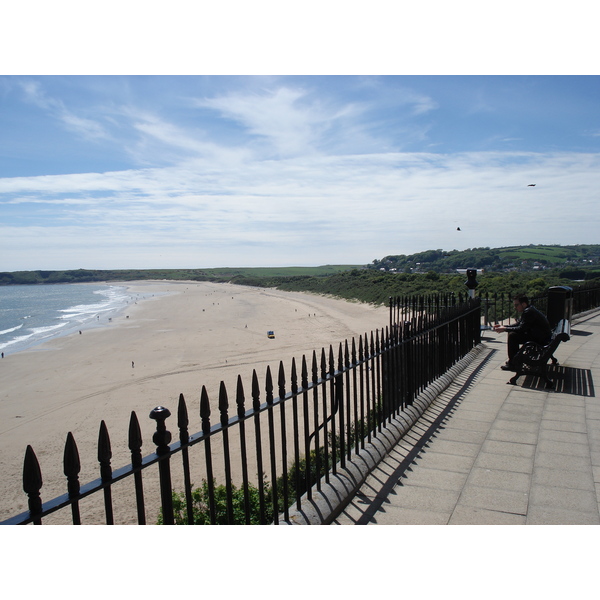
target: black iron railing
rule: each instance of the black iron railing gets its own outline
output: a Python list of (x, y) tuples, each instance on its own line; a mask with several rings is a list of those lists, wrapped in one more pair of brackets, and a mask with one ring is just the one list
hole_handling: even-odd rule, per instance
[[(312, 500), (312, 492), (355, 457), (372, 439), (380, 435), (394, 416), (412, 404), (417, 396), (479, 343), (483, 312), (483, 324), (509, 318), (513, 311), (510, 294), (474, 299), (442, 295), (390, 299), (390, 321), (388, 327), (340, 344), (301, 360), (299, 369), (294, 358), (288, 371), (280, 361), (276, 381), (268, 366), (262, 387), (254, 370), (249, 395), (239, 375), (233, 405), (223, 382), (220, 387), (217, 404), (213, 407), (203, 386), (199, 404), (200, 432), (190, 435), (187, 401), (180, 394), (177, 412), (178, 441), (171, 443), (169, 409), (158, 406), (148, 416), (156, 421), (155, 452), (142, 457), (142, 435), (136, 414), (132, 411), (127, 435), (132, 464), (113, 470), (110, 436), (102, 421), (98, 441), (99, 478), (84, 485), (79, 485), (80, 461), (77, 445), (70, 432), (66, 439), (63, 464), (67, 493), (42, 503), (43, 476), (33, 447), (27, 446), (23, 472), (23, 488), (28, 498), (29, 510), (1, 523), (16, 524), (51, 522), (54, 516), (70, 511), (69, 521), (75, 524), (99, 521), (82, 517), (81, 504), (91, 505), (106, 523), (152, 522), (173, 523), (276, 523), (288, 520), (290, 507), (302, 508), (302, 497)], [(573, 315), (600, 306), (600, 286), (587, 285), (573, 289)], [(115, 499), (127, 514), (115, 519)], [(532, 300), (541, 310), (545, 310), (546, 296)]]
[[(131, 413), (128, 441), (132, 463), (114, 471), (111, 465), (111, 444), (107, 427), (101, 422), (98, 443), (99, 478), (83, 486), (79, 485), (80, 459), (76, 443), (70, 432), (66, 440), (64, 458), (67, 493), (52, 500), (41, 502), (42, 476), (33, 447), (27, 446), (22, 483), (29, 502), (29, 511), (7, 520), (4, 524), (41, 523), (70, 507), (69, 521), (75, 524), (87, 522), (80, 505), (91, 502), (107, 524), (118, 522), (156, 523), (158, 512), (161, 523), (275, 523), (288, 519), (290, 506), (301, 509), (303, 494), (311, 501), (312, 493), (364, 448), (371, 439), (380, 435), (394, 415), (410, 405), (422, 390), (471, 350), (480, 340), (480, 300), (456, 298), (452, 295), (390, 300), (390, 326), (340, 344), (335, 352), (332, 346), (296, 363), (295, 358), (288, 371), (280, 361), (275, 381), (269, 366), (262, 387), (254, 370), (249, 395), (239, 376), (233, 404), (222, 382), (216, 407), (212, 405), (203, 386), (199, 404), (200, 432), (190, 435), (187, 402), (181, 394), (177, 410), (178, 440), (171, 443), (170, 410), (160, 406), (151, 411), (150, 418), (156, 420), (155, 451), (142, 458), (142, 438), (136, 413)], [(114, 494), (132, 508), (127, 516), (117, 519)]]
[[(504, 320), (510, 321), (519, 317), (514, 309), (512, 299), (515, 294), (507, 293), (496, 293), (481, 295), (483, 322), (483, 326), (489, 326)], [(600, 285), (591, 282), (586, 284), (582, 284), (571, 288), (572, 303), (570, 312), (574, 315), (580, 314), (600, 306)], [(530, 298), (531, 303), (543, 313), (548, 315), (548, 289), (543, 293)]]

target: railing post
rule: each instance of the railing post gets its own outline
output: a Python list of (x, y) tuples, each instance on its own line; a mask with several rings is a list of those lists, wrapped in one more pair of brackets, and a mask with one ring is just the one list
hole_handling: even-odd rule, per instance
[(242, 467), (243, 487), (244, 501), (245, 523), (250, 525), (252, 517), (250, 506), (249, 488), (248, 467), (246, 443), (245, 414), (245, 397), (242, 380), (239, 374), (237, 378), (236, 398), (237, 414), (239, 419), (240, 445)]
[(271, 471), (272, 508), (274, 522), (275, 526), (279, 524), (278, 511), (277, 467), (276, 456), (275, 430), (273, 408), (274, 399), (272, 378), (270, 366), (267, 364), (265, 388), (266, 397), (265, 397), (268, 408), (268, 427)]
[(101, 422), (98, 441), (98, 460), (100, 464), (100, 471), (102, 482), (108, 484), (103, 487), (104, 494), (106, 521), (108, 526), (114, 524), (111, 487), (112, 475), (111, 459), (112, 455), (110, 440), (104, 419)]
[(43, 484), (39, 463), (32, 447), (29, 444), (26, 449), (23, 471), (23, 489), (28, 496), (28, 503), (30, 514), (35, 525), (42, 525), (41, 517), (42, 507), (42, 503), (40, 495), (40, 491)]
[[(318, 371), (318, 364), (316, 351), (313, 350), (311, 366), (312, 390), (313, 416), (313, 421), (315, 425), (319, 422), (319, 389), (318, 384), (319, 380)], [(328, 475), (328, 467), (323, 468), (323, 463), (322, 458), (328, 456), (327, 441), (323, 443), (323, 453), (321, 452), (319, 431), (318, 427), (315, 432), (315, 469), (317, 485), (317, 490), (321, 492), (321, 477), (324, 471)], [(310, 457), (310, 438), (307, 433), (308, 429), (308, 424), (304, 435), (308, 437), (305, 448), (305, 454)], [(302, 385), (304, 389), (308, 390), (308, 372), (303, 373), (303, 381)], [(324, 419), (327, 413), (325, 411)]]
[(252, 405), (255, 433), (255, 440), (256, 454), (259, 498), (260, 524), (266, 524), (266, 511), (264, 481), (264, 473), (262, 453), (262, 442), (260, 416), (260, 388), (255, 368), (252, 375)]
[(211, 428), (210, 420), (211, 410), (209, 398), (205, 386), (202, 386), (200, 402), (200, 413), (202, 430), (204, 438), (204, 444), (206, 468), (207, 480), (207, 486), (209, 497), (209, 511), (211, 524), (216, 524), (215, 488), (215, 482), (213, 474), (211, 436), (210, 434)]
[[(128, 436), (128, 446), (131, 452), (132, 467), (137, 468), (142, 466), (142, 454), (141, 454), (142, 440), (141, 431), (135, 410), (131, 412)], [(143, 484), (141, 471), (136, 470), (134, 474), (134, 479), (136, 498), (136, 502), (138, 517), (138, 524), (142, 525), (146, 524), (143, 488)]]
[(180, 394), (177, 413), (178, 417), (177, 425), (179, 430), (179, 437), (182, 449), (182, 462), (184, 477), (184, 491), (186, 499), (187, 520), (188, 524), (194, 524), (194, 513), (192, 493), (192, 486), (190, 473), (189, 452), (188, 445), (190, 436), (188, 430), (189, 421), (187, 408), (183, 394)]
[(280, 415), (281, 440), (282, 492), (284, 516), (284, 520), (289, 520), (289, 503), (288, 460), (285, 406), (286, 389), (285, 371), (283, 361), (280, 361), (279, 367), (278, 378), (279, 411)]
[(170, 411), (165, 407), (159, 406), (151, 411), (149, 417), (157, 422), (157, 429), (153, 436), (153, 442), (157, 445), (156, 454), (165, 458), (159, 461), (159, 472), (163, 521), (164, 525), (170, 525), (174, 524), (172, 492), (170, 468), (170, 451), (169, 444), (171, 440), (171, 434), (166, 428), (165, 420), (171, 415)]
[(225, 383), (221, 380), (219, 394), (219, 405), (220, 421), (222, 429), (223, 453), (225, 472), (226, 499), (227, 513), (227, 524), (234, 524), (233, 503), (233, 494), (231, 478), (231, 467), (228, 424), (229, 420), (228, 412), (229, 404)]

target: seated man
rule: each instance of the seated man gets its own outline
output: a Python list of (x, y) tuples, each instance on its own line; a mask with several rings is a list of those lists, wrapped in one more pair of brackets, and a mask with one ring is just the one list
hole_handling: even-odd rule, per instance
[(515, 371), (512, 361), (519, 350), (520, 346), (529, 341), (544, 345), (548, 344), (551, 340), (552, 332), (547, 318), (538, 310), (529, 304), (529, 300), (525, 295), (520, 295), (513, 298), (513, 302), (515, 309), (522, 315), (516, 324), (504, 326), (498, 325), (494, 325), (494, 331), (499, 332), (508, 332), (507, 346), (508, 352), (508, 362), (500, 368), (504, 370)]

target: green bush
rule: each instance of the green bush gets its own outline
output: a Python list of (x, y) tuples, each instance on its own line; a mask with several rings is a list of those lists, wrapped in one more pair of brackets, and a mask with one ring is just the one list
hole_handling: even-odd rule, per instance
[[(213, 479), (215, 508), (215, 520), (217, 525), (230, 524), (246, 524), (244, 492), (242, 487), (238, 488), (232, 485), (233, 523), (229, 523), (227, 508), (227, 491), (225, 485), (217, 485)], [(202, 485), (192, 491), (193, 525), (211, 525), (209, 498), (209, 488), (207, 480), (203, 480)], [(188, 514), (185, 493), (172, 491), (172, 495), (174, 511), (174, 520), (176, 525), (188, 525)], [(249, 483), (248, 488), (250, 512), (250, 524), (260, 524), (260, 498), (258, 488)], [(265, 517), (268, 523), (273, 520), (272, 508), (270, 500), (271, 496), (271, 490), (269, 485), (265, 482)], [(162, 507), (158, 519), (158, 524), (163, 524)]]
[[(330, 453), (326, 455), (324, 446), (311, 450), (308, 471), (306, 457), (302, 457), (288, 468), (286, 477), (282, 476), (276, 479), (277, 499), (277, 510), (280, 515), (285, 509), (284, 489), (287, 481), (287, 491), (288, 507), (294, 504), (296, 496), (301, 496), (317, 483), (333, 465), (331, 448), (334, 443), (339, 456), (341, 441), (338, 435), (328, 433)], [(245, 501), (243, 487), (238, 488), (232, 484), (233, 523), (229, 523), (227, 508), (227, 487), (213, 480), (216, 524), (247, 524), (245, 512)], [(192, 491), (193, 525), (211, 525), (208, 482), (202, 479), (202, 485)], [(353, 422), (346, 428), (347, 444), (353, 446), (377, 426), (377, 415), (381, 408), (381, 400), (370, 410), (362, 421)], [(249, 504), (249, 524), (261, 524), (260, 490), (249, 482), (248, 486)], [(185, 493), (172, 491), (174, 514), (175, 525), (188, 525), (188, 514)], [(273, 508), (273, 490), (270, 482), (264, 481), (263, 485), (264, 503), (264, 514), (266, 523), (272, 523), (274, 519)], [(161, 508), (158, 518), (158, 524), (164, 524)]]

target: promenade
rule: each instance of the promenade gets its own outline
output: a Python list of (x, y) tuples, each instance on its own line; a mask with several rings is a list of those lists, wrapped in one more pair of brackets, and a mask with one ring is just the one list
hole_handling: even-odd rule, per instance
[(485, 351), (440, 394), (402, 440), (371, 473), (351, 502), (332, 524), (404, 525), (443, 524), (510, 525), (541, 524), (587, 525), (600, 523), (600, 406), (593, 382), (600, 382), (600, 311), (595, 311), (573, 320), (570, 341), (559, 346), (555, 355), (561, 365), (553, 368), (555, 390), (547, 390), (536, 377), (520, 377), (517, 387), (505, 384), (513, 374), (499, 369), (506, 359), (506, 334), (484, 332), (482, 341)]

